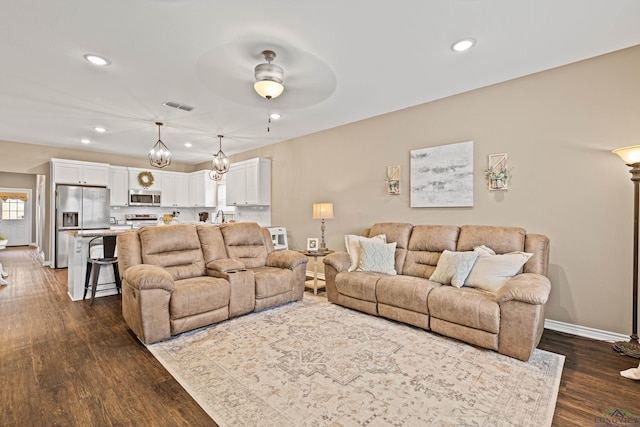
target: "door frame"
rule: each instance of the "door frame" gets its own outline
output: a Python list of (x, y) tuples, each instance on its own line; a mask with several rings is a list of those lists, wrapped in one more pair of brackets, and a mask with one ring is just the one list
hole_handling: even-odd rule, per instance
[[(27, 194), (27, 198), (28, 200), (25, 204), (25, 218), (22, 220), (26, 221), (27, 227), (27, 241), (26, 245), (32, 245), (33, 227), (33, 222), (32, 218), (33, 212), (33, 205), (34, 207), (32, 189), (28, 188), (17, 188), (1, 187), (0, 192), (23, 192)], [(15, 244), (12, 244), (11, 239), (9, 239), (9, 246), (15, 246)]]

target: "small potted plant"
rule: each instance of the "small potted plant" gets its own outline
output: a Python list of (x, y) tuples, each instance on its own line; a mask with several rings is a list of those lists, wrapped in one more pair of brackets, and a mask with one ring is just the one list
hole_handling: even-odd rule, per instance
[(385, 180), (385, 181), (387, 185), (387, 190), (388, 194), (399, 194), (399, 180), (390, 178), (388, 175)]
[(489, 188), (493, 190), (498, 190), (507, 189), (508, 185), (511, 175), (509, 168), (504, 167), (500, 166), (501, 167), (490, 167), (485, 170), (485, 176), (489, 183)]
[(2, 249), (6, 248), (7, 244), (8, 244), (8, 240), (6, 239), (1, 235), (0, 236), (0, 249)]

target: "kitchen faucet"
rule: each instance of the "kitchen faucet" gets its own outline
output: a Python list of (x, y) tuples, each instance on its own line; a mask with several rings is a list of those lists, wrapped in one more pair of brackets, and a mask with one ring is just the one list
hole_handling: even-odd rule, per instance
[(222, 210), (218, 210), (215, 217), (215, 222), (217, 222), (219, 216), (221, 216), (221, 223), (225, 223), (226, 222), (225, 217), (225, 215), (223, 211)]

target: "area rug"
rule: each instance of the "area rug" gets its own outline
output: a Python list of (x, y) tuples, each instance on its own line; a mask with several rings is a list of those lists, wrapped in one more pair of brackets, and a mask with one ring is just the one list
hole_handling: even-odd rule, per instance
[(416, 328), (330, 304), (324, 298), (305, 295), (305, 300), (227, 321), (148, 346), (152, 353), (220, 426), (551, 426), (565, 356), (536, 349), (527, 363), (490, 351), (481, 349)]

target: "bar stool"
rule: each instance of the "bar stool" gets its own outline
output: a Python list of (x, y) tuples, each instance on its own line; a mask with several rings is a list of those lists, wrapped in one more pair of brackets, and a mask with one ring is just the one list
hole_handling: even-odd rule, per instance
[[(116, 235), (105, 236), (97, 237), (89, 241), (89, 253), (87, 261), (87, 268), (84, 291), (83, 300), (85, 300), (89, 287), (91, 287), (91, 294), (90, 305), (93, 305), (101, 269), (104, 266), (112, 265), (115, 278), (115, 282), (110, 282), (105, 284), (115, 283), (119, 295), (121, 291), (121, 281), (118, 268), (118, 261), (115, 255), (116, 243)], [(99, 250), (99, 246), (102, 246), (102, 254), (98, 256)]]

